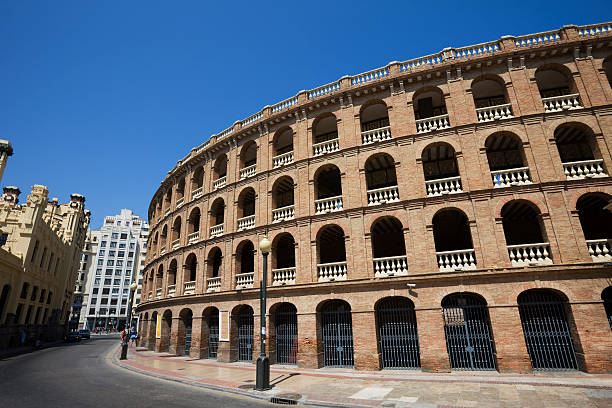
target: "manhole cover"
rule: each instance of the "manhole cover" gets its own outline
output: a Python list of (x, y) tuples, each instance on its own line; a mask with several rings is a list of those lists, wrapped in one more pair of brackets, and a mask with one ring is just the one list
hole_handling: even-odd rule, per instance
[(254, 389), (254, 386), (253, 385), (245, 384), (246, 385), (241, 385), (237, 387), (240, 389), (246, 390), (250, 390)]

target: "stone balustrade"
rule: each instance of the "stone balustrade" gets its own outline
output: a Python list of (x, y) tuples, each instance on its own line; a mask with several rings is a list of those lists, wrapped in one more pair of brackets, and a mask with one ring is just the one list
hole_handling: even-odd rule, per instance
[(362, 84), (385, 78), (389, 76), (389, 72), (387, 68), (383, 67), (384, 68), (375, 69), (361, 74), (355, 75), (351, 78), (351, 85), (358, 85)]
[(223, 223), (210, 227), (210, 238), (218, 237), (219, 236), (223, 235), (224, 229), (224, 224)]
[(206, 293), (219, 292), (221, 289), (221, 277), (214, 277), (212, 278), (208, 278), (207, 281), (207, 288)]
[(202, 196), (202, 192), (203, 188), (201, 187), (200, 187), (193, 190), (192, 195), (192, 199), (196, 199)]
[(176, 285), (174, 284), (172, 285), (168, 285), (167, 290), (167, 296), (170, 297), (174, 297), (176, 293)]
[(440, 272), (447, 272), (468, 270), (472, 270), (476, 269), (476, 262), (473, 249), (464, 249), (460, 250), (446, 251), (436, 252), (437, 261)]
[(175, 250), (179, 248), (180, 243), (180, 239), (177, 239), (172, 242), (172, 250)]
[(588, 250), (594, 262), (612, 262), (612, 239), (597, 239), (595, 240), (586, 240)]
[(362, 137), (362, 144), (365, 145), (391, 139), (391, 133), (390, 126), (386, 126), (384, 127), (368, 131), (364, 131), (361, 133)]
[(417, 133), (423, 133), (450, 128), (449, 115), (447, 114), (416, 120)]
[(347, 265), (346, 260), (342, 262), (337, 262), (321, 264), (317, 264), (318, 276), (318, 282), (327, 282), (347, 279)]
[(511, 104), (503, 104), (494, 106), (481, 108), (477, 108), (476, 111), (478, 119), (478, 122), (486, 122), (503, 119), (511, 118), (513, 117), (512, 113)]
[(256, 173), (256, 164), (254, 164), (239, 170), (240, 175), (240, 179), (245, 179), (249, 177), (254, 176)]
[(568, 180), (575, 180), (588, 178), (607, 177), (607, 174), (604, 169), (602, 158), (597, 160), (589, 160), (563, 163), (564, 172)]
[(452, 177), (425, 181), (426, 185), (427, 195), (429, 197), (439, 196), (447, 194), (454, 194), (463, 192), (461, 184), (461, 179), (460, 176)]
[(369, 190), (367, 190), (368, 206), (380, 205), (380, 204), (396, 202), (399, 201), (399, 192), (397, 184), (396, 186), (392, 186)]
[(328, 153), (334, 152), (339, 150), (339, 139), (337, 138), (314, 144), (313, 143), (313, 148), (314, 156), (319, 156), (324, 155)]
[(294, 162), (294, 156), (293, 151), (291, 151), (286, 153), (278, 155), (273, 157), (273, 166), (274, 168), (278, 168), (283, 166)]
[(374, 273), (375, 277), (381, 277), (404, 276), (408, 275), (408, 269), (407, 258), (405, 254), (400, 256), (396, 256), (376, 258), (373, 259), (374, 269)]
[(227, 181), (227, 177), (225, 176), (223, 176), (213, 181), (213, 186), (214, 190), (220, 189), (221, 188), (225, 186)]
[(177, 198), (176, 204), (176, 208), (180, 208), (183, 204), (184, 202), (184, 198), (182, 197), (178, 199)]
[(550, 257), (550, 250), (549, 243), (544, 243), (527, 244), (517, 245), (508, 245), (507, 247), (512, 266), (523, 266), (544, 265), (548, 265), (553, 263)]
[(186, 295), (194, 294), (195, 293), (196, 281), (189, 281), (184, 283), (184, 289), (183, 294)]
[(189, 245), (197, 243), (199, 240), (199, 231), (197, 231), (188, 235), (188, 243)]
[(164, 246), (163, 245), (160, 249), (160, 255), (164, 255), (166, 252), (166, 247)]
[(170, 208), (167, 208), (164, 213), (165, 216), (168, 216), (169, 215), (171, 211)]
[(505, 170), (491, 171), (492, 180), (494, 188), (507, 187), (511, 186), (520, 185), (531, 184), (530, 176), (528, 167), (522, 167), (518, 168), (508, 169)]
[(330, 84), (323, 85), (310, 91), (309, 90), (307, 95), (309, 100), (315, 99), (324, 96), (329, 95), (340, 90), (340, 81), (335, 82)]
[(241, 231), (253, 228), (255, 225), (255, 215), (251, 215), (246, 217), (240, 218), (237, 220), (238, 224), (238, 228), (237, 231)]
[(254, 284), (254, 272), (246, 272), (248, 273), (236, 274), (236, 290), (239, 290), (253, 288)]
[(331, 212), (339, 211), (343, 211), (343, 205), (342, 196), (337, 196), (333, 197), (315, 200), (315, 208), (316, 214), (323, 214)]
[(290, 267), (288, 268), (281, 268), (272, 270), (273, 286), (278, 286), (291, 284), (295, 284), (296, 276), (296, 267)]
[(291, 205), (283, 207), (277, 209), (273, 209), (272, 212), (273, 219), (273, 223), (284, 221), (291, 220), (295, 218), (295, 207), (294, 205)]
[(560, 40), (559, 30), (554, 30), (545, 32), (526, 35), (515, 37), (515, 46), (518, 48), (532, 47), (537, 45), (550, 43), (555, 42)]
[(161, 299), (162, 292), (162, 288), (157, 288), (156, 291), (155, 299)]
[(564, 95), (546, 98), (541, 98), (544, 106), (545, 112), (549, 113), (554, 112), (559, 112), (565, 110), (573, 110), (582, 108), (579, 98), (579, 94), (572, 94), (568, 95)]

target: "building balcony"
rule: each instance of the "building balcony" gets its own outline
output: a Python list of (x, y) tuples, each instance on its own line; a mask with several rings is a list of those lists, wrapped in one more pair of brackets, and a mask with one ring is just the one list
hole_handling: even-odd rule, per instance
[(197, 243), (199, 240), (199, 231), (197, 231), (188, 235), (188, 243), (189, 245)]
[(236, 221), (238, 221), (238, 227), (237, 231), (241, 231), (253, 228), (255, 225), (255, 215), (251, 215), (246, 217), (240, 218)]
[(176, 293), (176, 285), (168, 285), (167, 290), (167, 297), (174, 297)]
[(290, 285), (295, 284), (296, 276), (296, 267), (294, 267), (275, 269), (272, 270), (272, 276), (273, 280), (272, 285), (275, 286)]
[(450, 128), (450, 124), (448, 114), (447, 114), (421, 119), (416, 120), (417, 133), (423, 133)]
[(278, 168), (283, 166), (294, 162), (294, 156), (293, 151), (291, 151), (286, 153), (278, 155), (273, 157), (273, 168)]
[(218, 179), (213, 181), (213, 186), (214, 190), (220, 189), (226, 185), (227, 178), (228, 177), (224, 176), (219, 178)]
[(283, 207), (277, 209), (273, 209), (272, 212), (273, 219), (273, 223), (284, 221), (291, 220), (295, 218), (295, 207), (294, 205), (291, 205)]
[(224, 224), (223, 223), (210, 227), (210, 238), (218, 237), (219, 236), (223, 235), (224, 228)]
[(343, 203), (342, 196), (337, 196), (316, 200), (315, 201), (315, 208), (316, 214), (324, 214), (332, 212), (341, 211), (343, 210)]
[(337, 138), (326, 141), (314, 144), (313, 145), (313, 150), (314, 156), (319, 156), (334, 152), (339, 150), (339, 139)]
[(328, 282), (347, 279), (347, 265), (346, 260), (342, 262), (337, 262), (321, 264), (317, 264), (318, 276), (318, 282)]
[(477, 116), (478, 118), (478, 122), (487, 122), (496, 120), (512, 118), (513, 117), (512, 112), (511, 104), (503, 104), (489, 107), (479, 108), (476, 109)]
[(189, 281), (184, 283), (184, 289), (183, 294), (186, 295), (190, 295), (195, 293), (196, 281)]
[(192, 199), (196, 199), (202, 196), (202, 192), (203, 188), (201, 187), (200, 187), (193, 190), (192, 195)]
[(241, 180), (255, 175), (256, 173), (256, 164), (251, 165), (239, 170), (240, 178)]
[(178, 199), (177, 199), (176, 203), (176, 207), (177, 209), (181, 207), (182, 206), (184, 202), (184, 198), (182, 197)]
[(391, 139), (391, 133), (390, 126), (386, 126), (384, 127), (372, 130), (366, 131), (361, 132), (362, 140), (362, 144), (365, 145)]
[(579, 94), (571, 94), (569, 95), (565, 95), (546, 98), (542, 98), (543, 103), (545, 112), (549, 113), (554, 112), (558, 112), (566, 110), (582, 109), (579, 98)]
[(586, 241), (589, 253), (591, 256), (594, 262), (612, 262), (612, 239), (598, 239), (596, 240), (588, 240)]
[(564, 172), (568, 180), (576, 180), (590, 178), (606, 177), (608, 176), (603, 167), (603, 159), (591, 160), (579, 161), (563, 163)]
[(426, 181), (427, 196), (432, 197), (439, 196), (447, 194), (454, 194), (463, 192), (461, 184), (461, 179), (460, 175), (455, 177), (451, 177)]
[(172, 247), (171, 245), (172, 250), (175, 250), (179, 248), (180, 243), (180, 239), (177, 239), (172, 242)]
[(507, 187), (511, 186), (531, 184), (530, 176), (528, 167), (521, 167), (519, 168), (509, 169), (505, 170), (491, 171), (491, 174), (494, 188)]
[(517, 245), (507, 245), (509, 255), (512, 265), (517, 267), (524, 266), (547, 265), (554, 263), (550, 257), (550, 250), (549, 243), (544, 243), (527, 244)]
[(164, 246), (163, 245), (160, 249), (160, 256), (165, 254), (166, 252), (166, 247)]
[(455, 271), (472, 270), (476, 269), (476, 263), (473, 249), (462, 249), (464, 250), (459, 250), (436, 252), (437, 261), (440, 272), (448, 272)]
[(236, 290), (239, 290), (253, 288), (254, 282), (254, 272), (250, 272), (246, 273), (238, 274), (236, 276)]
[(404, 276), (408, 275), (407, 260), (406, 255), (397, 256), (376, 258), (373, 259), (375, 277), (381, 277)]
[(367, 190), (368, 206), (380, 205), (381, 204), (390, 203), (399, 201), (399, 192), (397, 184), (396, 186), (392, 186), (369, 190)]
[(221, 289), (221, 277), (214, 277), (212, 278), (208, 278), (207, 281), (207, 288), (206, 293), (219, 292)]
[(155, 299), (161, 299), (162, 293), (162, 288), (157, 288), (156, 290), (156, 294)]

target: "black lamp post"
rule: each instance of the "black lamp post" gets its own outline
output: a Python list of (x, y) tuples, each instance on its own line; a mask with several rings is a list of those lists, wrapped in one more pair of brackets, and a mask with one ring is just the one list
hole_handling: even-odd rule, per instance
[(267, 258), (271, 248), (271, 243), (266, 236), (260, 241), (259, 246), (263, 256), (263, 275), (260, 284), (260, 323), (261, 353), (256, 362), (256, 381), (255, 390), (262, 391), (270, 389), (270, 363), (265, 351), (266, 327), (265, 319), (266, 309), (266, 295), (267, 273)]
[(127, 358), (128, 346), (129, 338), (131, 334), (131, 328), (132, 318), (131, 314), (133, 295), (137, 287), (137, 283), (134, 281), (130, 286), (130, 294), (128, 302), (128, 306), (126, 324), (126, 334), (122, 341), (122, 347), (121, 351), (120, 360), (126, 360)]

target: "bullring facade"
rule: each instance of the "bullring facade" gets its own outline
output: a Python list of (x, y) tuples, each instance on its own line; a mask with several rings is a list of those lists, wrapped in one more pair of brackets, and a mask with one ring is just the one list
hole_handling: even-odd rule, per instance
[(506, 36), (497, 41), (442, 52), (341, 79), (273, 105), (219, 133), (176, 163), (149, 204), (150, 232), (142, 302), (138, 309), (142, 343), (151, 349), (225, 361), (254, 361), (259, 337), (259, 296), (262, 262), (257, 243), (266, 235), (272, 242), (268, 288), (267, 348), (273, 363), (311, 367), (337, 366), (361, 369), (406, 368), (440, 371), (455, 369), (524, 372), (543, 369), (612, 372), (611, 276), (612, 198), (610, 139), (612, 128), (612, 35), (608, 23), (589, 26), (566, 26), (558, 30), (519, 37)]

